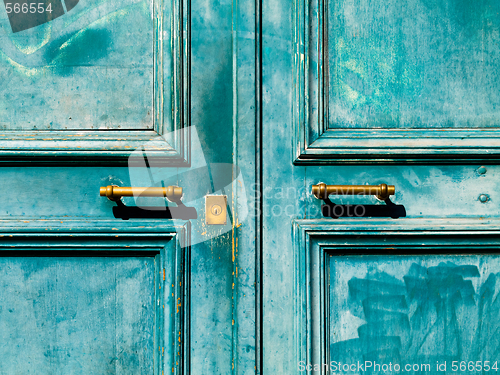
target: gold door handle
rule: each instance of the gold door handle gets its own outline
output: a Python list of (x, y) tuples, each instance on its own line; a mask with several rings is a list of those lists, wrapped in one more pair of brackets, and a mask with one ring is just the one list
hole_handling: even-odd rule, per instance
[(312, 194), (319, 199), (327, 199), (329, 195), (375, 195), (378, 199), (385, 200), (390, 196), (395, 194), (395, 186), (393, 185), (382, 184), (378, 185), (327, 185), (324, 183), (320, 183), (312, 186)]
[(183, 195), (183, 191), (182, 187), (173, 186), (163, 187), (119, 187), (114, 185), (110, 185), (105, 187), (100, 187), (100, 196), (105, 196), (109, 199), (113, 201), (119, 201), (121, 197), (130, 196), (157, 197), (165, 197), (170, 200), (175, 202), (180, 200)]

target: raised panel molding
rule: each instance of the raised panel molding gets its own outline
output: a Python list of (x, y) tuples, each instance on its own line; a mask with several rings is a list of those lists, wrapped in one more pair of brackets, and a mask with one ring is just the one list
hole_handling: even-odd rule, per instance
[(96, 220), (92, 221), (72, 220), (61, 221), (45, 220), (26, 221), (0, 220), (0, 252), (2, 256), (13, 257), (116, 257), (128, 257), (155, 256), (155, 290), (143, 291), (154, 296), (155, 314), (154, 351), (154, 373), (159, 375), (165, 373), (189, 374), (189, 275), (190, 249), (189, 243), (190, 229), (189, 223), (176, 226), (166, 225), (156, 222), (141, 222), (140, 226), (133, 223), (120, 223), (110, 220)]
[[(141, 149), (148, 153), (148, 159), (163, 166), (187, 166), (190, 162), (190, 117), (189, 113), (190, 81), (190, 5), (183, 0), (172, 0), (168, 2), (150, 0), (152, 4), (154, 23), (154, 65), (153, 99), (153, 122), (151, 130), (27, 130), (0, 130), (0, 163), (6, 165), (29, 164), (56, 165), (98, 165), (113, 166), (126, 165), (131, 154), (137, 149)], [(176, 132), (175, 136), (171, 137), (164, 136), (172, 132)], [(45, 127), (40, 123), (39, 129)]]
[[(462, 219), (443, 219), (373, 220), (332, 221), (327, 219), (313, 220), (294, 220), (293, 227), (294, 251), (294, 277), (295, 317), (294, 338), (297, 362), (303, 361), (313, 364), (330, 364), (329, 352), (329, 327), (327, 310), (334, 308), (328, 305), (327, 255), (403, 255), (500, 253), (500, 220)], [(320, 374), (327, 374), (322, 368)], [(296, 368), (297, 374), (303, 373)]]
[(341, 128), (333, 129), (328, 127), (328, 54), (327, 15), (328, 0), (314, 0), (310, 2), (297, 0), (294, 7), (293, 24), (294, 45), (293, 62), (294, 87), (292, 96), (293, 108), (292, 112), (293, 130), (293, 162), (297, 165), (305, 164), (316, 165), (349, 164), (411, 164), (497, 163), (500, 158), (500, 123), (495, 127), (471, 129), (440, 128), (436, 129), (353, 129)]

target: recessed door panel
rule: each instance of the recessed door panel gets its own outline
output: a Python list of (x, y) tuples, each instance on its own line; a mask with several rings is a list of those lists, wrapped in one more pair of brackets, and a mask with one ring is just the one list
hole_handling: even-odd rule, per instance
[[(187, 71), (189, 44), (182, 37), (183, 31), (189, 29), (189, 13), (184, 13), (182, 0), (177, 0), (168, 4), (155, 0), (125, 1), (105, 0), (84, 0), (73, 2), (54, 1), (50, 2), (5, 2), (0, 12), (0, 138), (0, 160), (42, 162), (67, 161), (90, 164), (126, 163), (128, 157), (137, 147), (146, 150), (153, 157), (161, 159), (163, 163), (186, 163), (189, 158), (189, 132), (171, 136), (167, 135), (184, 128), (188, 117), (185, 113), (189, 82), (183, 78)], [(59, 11), (57, 18), (54, 12), (57, 3)]]
[(157, 231), (114, 223), (110, 228), (101, 219), (100, 226), (92, 228), (80, 221), (72, 222), (69, 227), (53, 221), (45, 221), (38, 231), (36, 222), (26, 221), (13, 227), (2, 225), (0, 239), (0, 374), (38, 373), (43, 374), (62, 373), (159, 374), (174, 370), (177, 374), (187, 370), (186, 349), (189, 345), (187, 312), (188, 302), (185, 266), (188, 255), (184, 245), (186, 238), (185, 227), (162, 227)]
[(393, 372), (395, 364), (408, 373), (440, 373), (437, 364), (450, 371), (454, 360), (457, 367), (462, 362), (482, 363), (489, 361), (490, 367), (495, 365), (499, 343), (496, 337), (500, 307), (498, 296), (498, 272), (500, 268), (500, 257), (496, 255), (355, 255), (337, 256), (327, 254), (327, 291), (328, 295), (327, 314), (329, 325), (328, 339), (330, 360), (338, 367), (338, 363), (347, 364), (363, 364), (376, 374), (378, 368), (370, 368), (376, 363), (385, 368), (392, 364)]
[(157, 315), (154, 303), (156, 290), (160, 284), (155, 271), (157, 266), (155, 256), (129, 257), (124, 255), (115, 257), (70, 257), (47, 256), (14, 257), (0, 256), (0, 286), (2, 297), (0, 312), (1, 359), (0, 372), (6, 374), (27, 373), (120, 373), (149, 374), (155, 373), (155, 336)]
[(440, 2), (408, 0), (402, 2), (392, 1), (376, 4), (369, 1), (349, 1), (318, 0), (308, 3), (298, 0), (293, 20), (296, 46), (293, 64), (295, 68), (293, 106), (295, 164), (388, 163), (451, 163), (498, 160), (500, 154), (499, 105), (500, 21), (497, 2), (487, 1), (478, 5), (469, 1), (448, 1)]

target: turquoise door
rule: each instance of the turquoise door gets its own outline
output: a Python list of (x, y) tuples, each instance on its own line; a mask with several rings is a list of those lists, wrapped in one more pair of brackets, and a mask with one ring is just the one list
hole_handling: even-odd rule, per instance
[[(407, 1), (378, 4), (366, 1), (156, 1), (5, 1), (0, 16), (0, 336), (0, 374), (173, 374), (496, 373), (498, 369), (497, 317), (499, 225), (498, 187), (499, 175), (499, 11), (497, 3)], [(138, 193), (114, 202), (100, 195), (101, 187), (183, 187), (182, 203)], [(372, 187), (366, 195), (312, 195), (312, 189), (324, 185), (395, 186), (389, 200), (378, 200)], [(195, 208), (197, 217), (173, 214), (185, 212)]]
[[(253, 3), (169, 1), (146, 0), (132, 1), (6, 1), (0, 12), (0, 291), (0, 374), (219, 374), (255, 372), (255, 313), (255, 242), (254, 217), (248, 213), (255, 171), (241, 168), (256, 161), (252, 140), (255, 136), (255, 8)], [(99, 194), (114, 185), (120, 187), (182, 187), (184, 208), (161, 197), (130, 196), (116, 203)], [(213, 212), (226, 208), (226, 224), (206, 225), (205, 195), (226, 196), (227, 208), (220, 202)], [(169, 219), (168, 210), (181, 214)]]
[[(188, 18), (183, 16), (183, 4), (179, 2), (135, 1), (5, 1), (0, 12), (0, 164), (0, 294), (0, 374), (148, 374), (187, 373), (188, 365), (189, 326), (187, 265), (189, 261), (189, 222), (145, 218), (127, 221), (115, 218), (112, 209), (115, 204), (99, 195), (99, 188), (110, 185), (131, 186), (128, 160), (133, 151), (139, 148), (171, 165), (187, 164), (188, 141), (182, 138), (168, 139), (166, 135), (184, 127), (186, 92), (182, 79), (187, 65), (187, 44), (181, 37)], [(154, 186), (148, 179), (146, 186)]]
[[(489, 373), (498, 371), (497, 315), (499, 258), (498, 158), (499, 154), (499, 8), (497, 2), (443, 1), (297, 1), (293, 3), (264, 2), (262, 12), (262, 188), (262, 325), (262, 373), (298, 374), (307, 373), (336, 374), (430, 374)], [(361, 196), (362, 189), (343, 185), (374, 185), (393, 184), (395, 192), (385, 202), (376, 198), (377, 188)], [(321, 183), (334, 186), (328, 199), (318, 199), (312, 194), (313, 186), (321, 192)]]

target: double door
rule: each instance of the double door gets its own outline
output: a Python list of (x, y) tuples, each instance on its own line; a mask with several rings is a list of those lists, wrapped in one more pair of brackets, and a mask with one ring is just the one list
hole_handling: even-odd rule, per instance
[[(0, 267), (2, 339), (0, 373), (123, 373), (280, 374), (303, 373), (484, 373), (497, 371), (497, 317), (499, 140), (498, 133), (499, 16), (497, 3), (407, 1), (378, 4), (366, 1), (255, 2), (251, 1), (80, 1), (72, 6), (62, 1), (63, 14), (19, 31), (12, 24), (7, 5), (1, 15), (0, 191)], [(106, 199), (107, 186), (160, 188), (160, 197), (137, 190), (119, 200)], [(168, 192), (169, 186), (182, 187), (182, 202)]]

